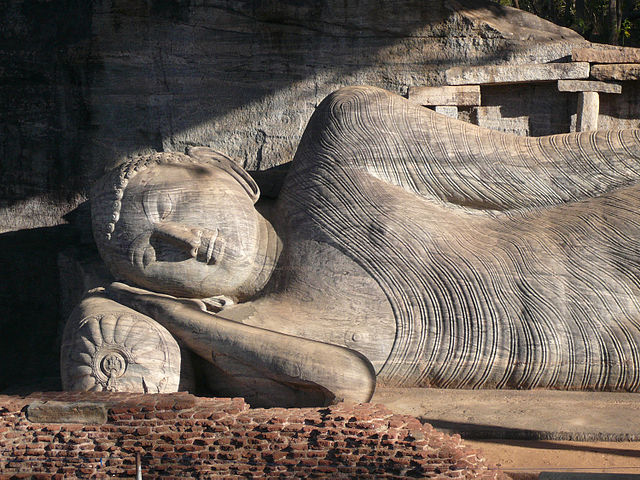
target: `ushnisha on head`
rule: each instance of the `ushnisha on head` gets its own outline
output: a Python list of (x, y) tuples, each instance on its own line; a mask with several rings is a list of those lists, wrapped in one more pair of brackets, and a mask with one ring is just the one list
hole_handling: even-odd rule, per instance
[(253, 207), (259, 196), (259, 189), (251, 177), (226, 156), (205, 147), (189, 149), (189, 155), (171, 152), (157, 153), (138, 157), (109, 172), (96, 183), (90, 194), (94, 237), (101, 256), (116, 278), (147, 289), (176, 296), (203, 298), (218, 295), (224, 295), (240, 300), (248, 298), (264, 286), (274, 266), (277, 256), (268, 244), (274, 229)]

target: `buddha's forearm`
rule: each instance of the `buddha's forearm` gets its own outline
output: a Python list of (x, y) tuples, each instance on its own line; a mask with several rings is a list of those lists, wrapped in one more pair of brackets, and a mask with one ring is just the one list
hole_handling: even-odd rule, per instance
[(197, 301), (176, 299), (115, 283), (106, 292), (114, 299), (155, 319), (182, 341), (193, 351), (205, 359), (212, 362), (219, 356), (228, 356), (254, 370), (261, 371), (267, 377), (279, 382), (307, 385), (312, 388), (316, 385), (328, 390), (338, 400), (369, 401), (375, 387), (375, 373), (369, 361), (357, 352), (341, 347), (288, 335), (224, 319), (198, 309)]

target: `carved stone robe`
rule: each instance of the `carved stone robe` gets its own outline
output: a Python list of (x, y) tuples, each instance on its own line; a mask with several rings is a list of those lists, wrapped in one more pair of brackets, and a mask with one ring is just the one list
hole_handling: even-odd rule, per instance
[[(386, 384), (467, 388), (544, 388), (638, 390), (640, 383), (640, 212), (640, 130), (573, 133), (536, 138), (517, 137), (483, 129), (438, 114), (385, 91), (369, 87), (353, 87), (334, 92), (318, 108), (309, 123), (280, 196), (276, 222), (285, 239), (284, 267), (300, 264), (298, 245), (311, 241), (340, 253), (330, 260), (338, 263), (340, 255), (366, 273), (375, 284), (374, 300), (386, 304), (390, 315), (374, 325), (373, 336), (385, 326), (391, 333), (388, 357), (378, 367), (378, 381)], [(319, 283), (309, 267), (292, 280), (310, 290)], [(348, 290), (335, 298), (333, 308), (348, 307), (353, 301)]]

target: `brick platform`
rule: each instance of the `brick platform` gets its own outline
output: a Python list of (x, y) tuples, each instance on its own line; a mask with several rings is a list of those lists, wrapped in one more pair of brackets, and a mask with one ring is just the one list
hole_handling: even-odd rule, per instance
[[(21, 397), (0, 396), (0, 479), (19, 478), (99, 478), (135, 476), (135, 454), (140, 452), (143, 478), (365, 478), (408, 478), (495, 479), (507, 478), (500, 471), (490, 467), (480, 453), (463, 446), (460, 437), (444, 434), (410, 416), (394, 414), (383, 406), (370, 404), (343, 404), (321, 409), (252, 409), (241, 399), (200, 398), (186, 393), (158, 395), (51, 392)], [(106, 424), (61, 423), (33, 423), (27, 419), (28, 406), (40, 401), (91, 402), (107, 411)]]

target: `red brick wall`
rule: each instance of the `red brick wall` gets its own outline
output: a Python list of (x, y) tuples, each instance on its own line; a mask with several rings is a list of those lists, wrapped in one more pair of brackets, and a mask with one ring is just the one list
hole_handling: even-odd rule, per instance
[[(490, 467), (480, 453), (464, 447), (459, 437), (444, 434), (410, 416), (394, 414), (382, 406), (369, 404), (343, 404), (321, 409), (252, 409), (241, 399), (200, 398), (187, 394), (144, 395), (64, 392), (33, 394), (25, 398), (0, 396), (0, 479), (37, 474), (36, 478), (107, 478), (111, 476), (135, 476), (135, 454), (140, 451), (143, 478), (245, 478), (258, 477), (287, 478), (505, 478), (502, 473)], [(102, 402), (108, 410), (108, 423), (98, 425), (78, 424), (31, 423), (26, 416), (27, 405), (37, 400)]]

